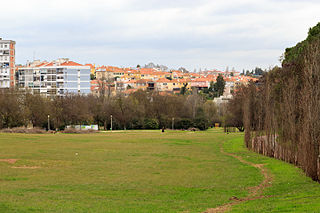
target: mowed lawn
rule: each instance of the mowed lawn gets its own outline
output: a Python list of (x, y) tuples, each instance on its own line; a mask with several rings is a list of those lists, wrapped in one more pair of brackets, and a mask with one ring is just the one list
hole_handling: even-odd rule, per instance
[(232, 211), (239, 212), (250, 212), (317, 211), (320, 207), (320, 186), (303, 175), (300, 170), (288, 164), (247, 151), (243, 146), (243, 135), (239, 133), (225, 134), (220, 130), (209, 130), (204, 132), (170, 131), (133, 131), (91, 134), (62, 134), (48, 135), (0, 134), (0, 159), (17, 159), (16, 163), (0, 162), (0, 212), (201, 212), (230, 202), (231, 197), (244, 197), (248, 195), (248, 190), (262, 181), (263, 177), (258, 169), (245, 164), (234, 158), (220, 152), (221, 145), (226, 152), (234, 153), (253, 163), (264, 163), (273, 177), (272, 187), (266, 188), (264, 194), (270, 197), (245, 202), (232, 206)]

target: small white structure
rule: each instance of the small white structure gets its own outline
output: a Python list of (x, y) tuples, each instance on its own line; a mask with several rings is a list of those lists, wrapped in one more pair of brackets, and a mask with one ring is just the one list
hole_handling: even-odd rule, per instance
[(73, 129), (80, 130), (99, 130), (99, 126), (97, 125), (68, 125), (70, 126), (66, 126), (66, 129), (75, 128)]
[(228, 103), (228, 101), (232, 99), (233, 96), (232, 95), (228, 95), (226, 96), (221, 96), (217, 98), (214, 98), (213, 102), (218, 105)]

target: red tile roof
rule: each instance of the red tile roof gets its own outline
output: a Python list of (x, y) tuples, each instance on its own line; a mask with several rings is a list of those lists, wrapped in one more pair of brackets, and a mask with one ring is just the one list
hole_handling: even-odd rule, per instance
[(158, 83), (170, 83), (171, 81), (165, 78), (162, 78), (156, 81)]
[(204, 78), (197, 78), (192, 81), (197, 82), (210, 82), (211, 80), (212, 79)]
[(54, 63), (53, 62), (49, 62), (51, 63), (47, 63), (46, 65), (43, 65), (49, 67), (50, 66), (54, 66)]
[(43, 62), (42, 62), (39, 64), (34, 67), (41, 67), (46, 65), (47, 64), (49, 63), (45, 61)]
[(140, 84), (149, 82), (149, 80), (147, 79), (139, 79), (141, 80), (137, 80), (136, 83)]
[(83, 65), (72, 61), (69, 61), (65, 62), (59, 65), (62, 66), (85, 66)]
[(91, 69), (95, 67), (95, 65), (91, 64), (85, 64), (85, 66), (90, 66)]

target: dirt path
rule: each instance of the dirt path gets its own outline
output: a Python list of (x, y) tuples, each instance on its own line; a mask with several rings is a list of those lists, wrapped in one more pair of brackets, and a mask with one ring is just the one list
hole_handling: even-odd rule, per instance
[(248, 165), (258, 168), (264, 177), (262, 182), (257, 186), (249, 188), (249, 195), (246, 197), (242, 198), (232, 197), (228, 199), (232, 201), (232, 202), (223, 205), (215, 208), (208, 209), (203, 213), (213, 213), (224, 212), (230, 210), (232, 206), (240, 203), (243, 202), (251, 200), (261, 199), (267, 197), (262, 195), (263, 190), (267, 187), (271, 185), (272, 181), (272, 177), (268, 172), (263, 166), (263, 164), (255, 164), (251, 162), (249, 162), (245, 160), (241, 157), (234, 154), (228, 153), (227, 153), (223, 150), (222, 143), (220, 146), (220, 152), (225, 155), (233, 157), (237, 159), (241, 162)]
[(16, 159), (0, 159), (0, 162), (6, 162), (12, 164), (13, 164), (18, 160)]
[[(10, 168), (19, 169), (37, 169), (42, 167), (36, 166), (28, 166), (24, 165), (22, 166), (13, 166)], [(0, 162), (5, 162), (10, 164), (14, 164), (16, 163), (18, 159), (0, 159)]]

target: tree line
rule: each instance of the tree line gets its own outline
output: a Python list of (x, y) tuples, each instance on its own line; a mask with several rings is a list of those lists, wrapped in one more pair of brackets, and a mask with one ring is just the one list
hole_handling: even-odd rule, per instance
[(32, 124), (35, 127), (47, 128), (48, 124), (48, 114), (51, 129), (63, 129), (68, 125), (74, 125), (97, 124), (107, 130), (111, 128), (111, 114), (113, 118), (113, 129), (146, 129), (171, 128), (180, 129), (197, 128), (203, 131), (221, 120), (217, 107), (212, 101), (207, 100), (204, 96), (194, 92), (189, 95), (161, 95), (157, 92), (148, 92), (140, 90), (125, 97), (122, 93), (115, 96), (106, 96), (82, 95), (68, 94), (64, 97), (48, 98), (38, 95), (33, 95), (29, 93), (21, 92), (14, 90), (2, 90), (0, 93), (0, 128), (9, 128), (25, 126)]
[(286, 49), (282, 63), (282, 68), (276, 67), (267, 73), (256, 83), (251, 82), (248, 86), (238, 88), (233, 99), (228, 106), (231, 116), (230, 121), (244, 127), (245, 131), (245, 143), (248, 148), (263, 154), (283, 160), (299, 166), (314, 180), (320, 180), (320, 70), (320, 23), (310, 30), (307, 39), (299, 43), (294, 47)]

